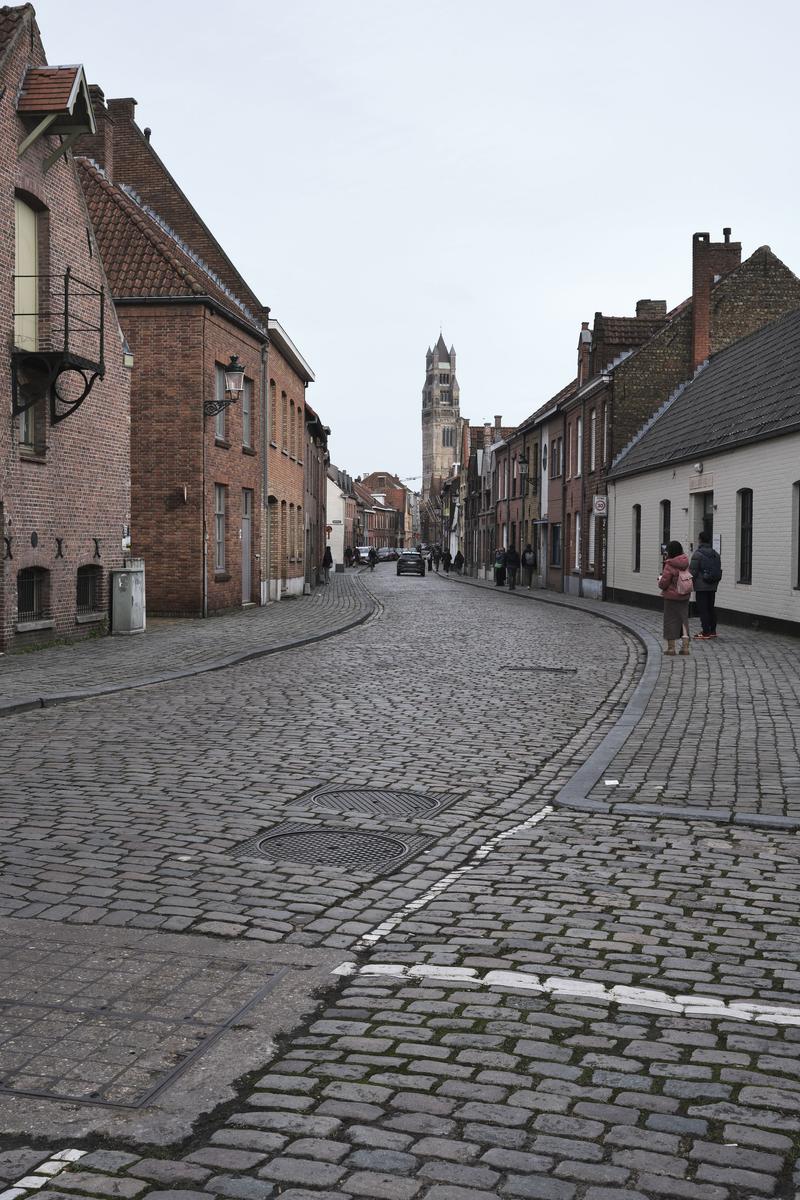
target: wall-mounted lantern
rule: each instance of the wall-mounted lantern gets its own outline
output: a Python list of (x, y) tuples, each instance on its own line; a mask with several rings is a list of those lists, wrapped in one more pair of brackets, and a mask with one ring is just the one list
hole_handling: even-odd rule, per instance
[(244, 376), (245, 368), (239, 361), (238, 355), (233, 354), (230, 358), (229, 363), (223, 368), (224, 374), (225, 394), (223, 398), (204, 401), (204, 414), (208, 416), (216, 414), (237, 401), (242, 393), (244, 386)]

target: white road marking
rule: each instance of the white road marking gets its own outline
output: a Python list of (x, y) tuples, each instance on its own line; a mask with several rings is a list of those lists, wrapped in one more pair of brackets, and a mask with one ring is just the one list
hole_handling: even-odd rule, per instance
[(36, 1168), (35, 1172), (21, 1179), (10, 1188), (0, 1193), (0, 1200), (18, 1200), (27, 1193), (38, 1190), (51, 1181), (72, 1162), (76, 1162), (86, 1155), (88, 1151), (73, 1149), (65, 1149), (54, 1154), (45, 1162)]
[(375, 944), (389, 933), (408, 916), (424, 907), (464, 875), (471, 871), (490, 854), (494, 851), (501, 842), (533, 827), (553, 813), (554, 809), (548, 805), (523, 822), (493, 837), (481, 845), (474, 853), (469, 862), (446, 875), (421, 896), (403, 907), (372, 930), (361, 937), (354, 945), (354, 950), (359, 951)]
[(352, 961), (345, 961), (332, 972), (344, 976), (383, 976), (407, 980), (426, 979), (456, 983), (470, 982), (480, 986), (509, 990), (523, 989), (557, 996), (599, 1000), (604, 1002), (691, 1017), (736, 1020), (783, 1025), (800, 1026), (800, 1008), (756, 1003), (747, 1000), (727, 1001), (715, 997), (698, 994), (672, 995), (659, 990), (616, 985), (609, 988), (599, 982), (558, 976), (541, 977), (531, 973), (499, 970), (492, 970), (482, 973), (473, 968), (381, 963), (360, 966)]

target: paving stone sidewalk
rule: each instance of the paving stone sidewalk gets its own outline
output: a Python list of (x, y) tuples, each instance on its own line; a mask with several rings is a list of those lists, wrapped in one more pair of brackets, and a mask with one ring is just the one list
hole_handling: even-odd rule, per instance
[[(659, 668), (654, 689), (636, 725), (589, 794), (589, 799), (616, 806), (632, 803), (688, 809), (696, 807), (752, 817), (800, 819), (800, 642), (787, 636), (721, 625), (718, 640), (692, 642), (689, 656), (664, 657), (660, 654), (662, 617), (660, 611), (520, 589), (502, 592), (510, 604), (532, 604), (533, 614), (544, 605), (558, 604), (600, 615), (651, 635), (659, 645), (650, 644)], [(498, 594), (492, 583), (450, 576), (448, 581)], [(699, 632), (699, 622), (691, 620), (691, 632)]]
[(97, 694), (203, 672), (340, 633), (367, 619), (377, 606), (357, 571), (333, 575), (330, 585), (318, 587), (310, 597), (300, 597), (202, 620), (182, 619), (151, 619), (145, 634), (126, 637), (102, 638), (57, 645), (26, 653), (0, 656), (0, 714), (73, 694)]

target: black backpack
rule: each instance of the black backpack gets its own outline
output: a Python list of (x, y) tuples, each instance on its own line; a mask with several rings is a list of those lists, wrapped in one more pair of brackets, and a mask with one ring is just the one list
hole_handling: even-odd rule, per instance
[(720, 556), (715, 550), (711, 549), (706, 554), (702, 555), (700, 574), (703, 582), (709, 585), (718, 584), (722, 577), (722, 570)]

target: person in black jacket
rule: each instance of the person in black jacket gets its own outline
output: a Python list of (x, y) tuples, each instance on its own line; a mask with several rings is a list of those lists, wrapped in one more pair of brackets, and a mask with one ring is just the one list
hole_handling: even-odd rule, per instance
[(691, 557), (689, 569), (694, 581), (695, 597), (697, 612), (701, 622), (701, 632), (694, 635), (694, 640), (711, 640), (717, 637), (716, 625), (715, 598), (717, 588), (722, 576), (721, 557), (711, 544), (711, 535), (702, 530), (698, 535), (698, 545)]
[(509, 590), (515, 590), (516, 586), (517, 576), (520, 564), (520, 556), (513, 542), (509, 547), (506, 554), (506, 564), (508, 576), (508, 584)]

